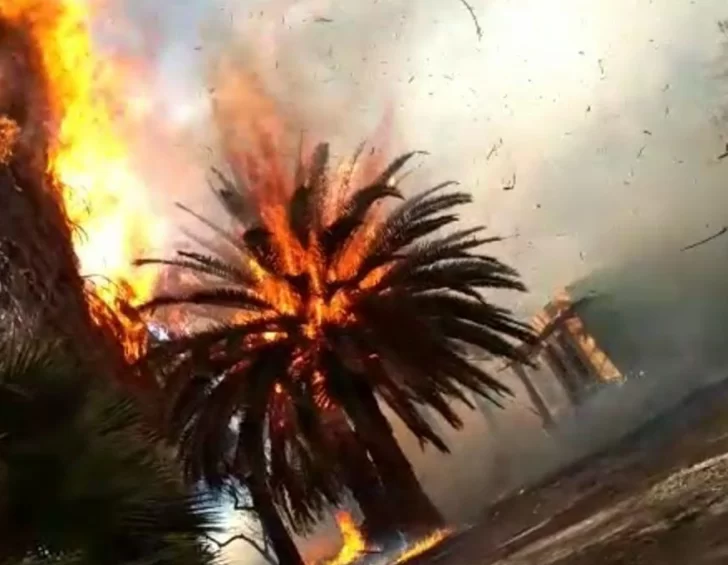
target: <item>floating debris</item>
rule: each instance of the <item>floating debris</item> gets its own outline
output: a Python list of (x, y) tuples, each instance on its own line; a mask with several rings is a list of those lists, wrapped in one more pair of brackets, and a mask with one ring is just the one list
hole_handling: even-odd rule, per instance
[(486, 161), (490, 160), (491, 157), (495, 156), (500, 148), (502, 147), (503, 143), (503, 139), (499, 138), (498, 142), (494, 143), (486, 157)]
[(479, 23), (476, 15), (471, 5), (465, 0), (460, 0), (461, 2), (468, 11), (474, 24), (478, 41), (482, 40), (483, 33)]
[(728, 232), (728, 227), (724, 226), (719, 231), (712, 235), (706, 238), (689, 245), (681, 249), (681, 251), (686, 251), (697, 247), (707, 243), (723, 235)]
[(725, 147), (725, 152), (717, 157), (718, 160), (722, 160), (728, 157), (728, 142)]
[(503, 185), (502, 190), (507, 191), (513, 190), (515, 188), (516, 184), (516, 173), (514, 172), (509, 182), (507, 182)]

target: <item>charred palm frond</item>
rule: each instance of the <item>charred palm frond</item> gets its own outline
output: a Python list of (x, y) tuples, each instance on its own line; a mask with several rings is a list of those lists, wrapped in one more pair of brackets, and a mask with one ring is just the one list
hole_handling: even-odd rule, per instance
[[(218, 477), (224, 450), (221, 439), (233, 420), (259, 427), (257, 441), (266, 441), (271, 451), (271, 483), (288, 503), (313, 494), (300, 488), (315, 477), (321, 502), (337, 487), (320, 456), (325, 440), (320, 417), (328, 410), (344, 410), (357, 433), (366, 425), (366, 415), (379, 408), (367, 398), (376, 393), (420, 440), (446, 452), (447, 445), (422, 414), (423, 407), (431, 407), (455, 428), (463, 424), (451, 405), (454, 399), (470, 405), (465, 389), (495, 401), (510, 391), (471, 359), (473, 352), (513, 360), (525, 360), (517, 346), (535, 339), (528, 326), (516, 320), (509, 311), (489, 303), (482, 292), (491, 289), (525, 290), (515, 270), (481, 250), (500, 239), (484, 235), (484, 228), (459, 228), (456, 207), (471, 203), (471, 196), (445, 182), (406, 200), (398, 189), (395, 177), (416, 153), (401, 155), (372, 180), (357, 189), (351, 188), (354, 164), (334, 178), (328, 166), (328, 147), (320, 144), (307, 167), (299, 166), (294, 186), (272, 165), (266, 178), (240, 188), (237, 200), (227, 196), (222, 202), (253, 202), (240, 217), (241, 206), (226, 206), (236, 225), (229, 231), (201, 218), (217, 237), (202, 253), (179, 252), (175, 259), (146, 259), (139, 263), (160, 263), (193, 273), (202, 282), (176, 294), (158, 296), (143, 307), (150, 312), (162, 308), (204, 308), (218, 313), (220, 323), (152, 348), (149, 360), (161, 361), (166, 370), (166, 385), (184, 452), (195, 476)], [(398, 200), (400, 205), (386, 210), (378, 205), (386, 200)], [(255, 223), (248, 224), (251, 209), (260, 211)], [(227, 181), (225, 191), (236, 186)]]

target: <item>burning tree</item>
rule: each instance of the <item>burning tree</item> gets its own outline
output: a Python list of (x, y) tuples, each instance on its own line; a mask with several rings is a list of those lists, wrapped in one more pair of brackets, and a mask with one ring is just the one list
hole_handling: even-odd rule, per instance
[[(0, 203), (4, 209), (0, 230), (0, 293), (3, 322), (8, 325), (39, 337), (64, 337), (82, 360), (102, 361), (104, 366), (131, 387), (152, 385), (132, 377), (127, 362), (142, 353), (147, 331), (126, 304), (137, 297), (144, 298), (144, 287), (151, 287), (148, 278), (139, 278), (130, 285), (124, 277), (124, 263), (129, 269), (123, 221), (111, 215), (120, 211), (119, 198), (109, 194), (109, 183), (122, 183), (116, 190), (130, 190), (122, 164), (122, 151), (114, 138), (108, 112), (94, 86), (98, 69), (92, 55), (85, 2), (21, 0), (0, 5)], [(92, 285), (80, 272), (102, 275), (101, 283)]]
[[(334, 503), (352, 461), (334, 456), (343, 442), (331, 439), (336, 428), (362, 449), (389, 497), (388, 516), (393, 527), (416, 533), (441, 527), (442, 517), (424, 493), (381, 408), (384, 401), (420, 441), (447, 452), (447, 446), (421, 413), (428, 406), (456, 428), (463, 424), (451, 405), (453, 399), (469, 405), (466, 388), (493, 401), (510, 391), (469, 358), (473, 351), (523, 361), (517, 345), (534, 340), (530, 328), (482, 297), (483, 289), (525, 290), (514, 270), (478, 249), (500, 238), (482, 236), (483, 228), (454, 229), (459, 219), (453, 208), (471, 202), (470, 194), (447, 189), (454, 183), (442, 183), (405, 201), (394, 178), (416, 153), (403, 154), (368, 183), (354, 187), (358, 155), (336, 174), (329, 169), (328, 145), (319, 145), (305, 167), (300, 157), (292, 183), (275, 150), (264, 142), (260, 158), (250, 154), (236, 184), (219, 174), (224, 187), (219, 193), (236, 226), (230, 232), (198, 216), (217, 236), (213, 241), (200, 240), (203, 251), (179, 251), (176, 258), (141, 260), (138, 264), (162, 264), (195, 273), (201, 282), (176, 293), (158, 296), (143, 307), (149, 310), (181, 306), (220, 312), (217, 322), (151, 348), (149, 360), (161, 363), (174, 431), (190, 475), (216, 483), (227, 473), (243, 473), (287, 511), (295, 524), (311, 519), (326, 502)], [(237, 436), (236, 456), (231, 462), (228, 436), (232, 425)], [(378, 204), (389, 198), (404, 202), (387, 212)], [(281, 561), (298, 562), (284, 545)]]
[[(149, 560), (156, 563), (210, 563), (211, 555), (200, 546), (199, 537), (211, 527), (215, 515), (208, 502), (188, 495), (175, 464), (127, 396), (109, 377), (119, 377), (125, 385), (139, 385), (129, 361), (139, 353), (146, 333), (119, 307), (134, 294), (122, 284), (90, 287), (80, 274), (79, 262), (89, 261), (81, 239), (95, 236), (90, 216), (79, 212), (80, 201), (91, 208), (103, 185), (90, 182), (91, 199), (80, 198), (79, 180), (110, 174), (108, 163), (89, 154), (80, 157), (79, 148), (103, 148), (93, 130), (83, 127), (92, 122), (104, 131), (103, 113), (93, 103), (89, 45), (83, 2), (20, 0), (0, 3), (0, 203), (3, 217), (0, 226), (0, 383), (2, 449), (0, 453), (0, 556), (4, 562), (116, 564)], [(92, 241), (114, 256), (112, 238)], [(104, 273), (120, 284), (119, 270)]]
[(64, 213), (58, 186), (47, 173), (48, 134), (45, 124), (49, 114), (43, 70), (37, 49), (23, 29), (0, 18), (0, 115), (2, 119), (2, 159), (0, 163), (0, 204), (3, 210), (3, 220), (0, 224), (0, 256), (2, 260), (0, 280), (6, 312), (22, 317), (24, 324), (30, 324), (32, 320), (40, 327), (58, 330), (70, 326), (84, 326), (89, 321), (82, 281), (78, 273), (77, 262), (71, 242), (71, 230)]

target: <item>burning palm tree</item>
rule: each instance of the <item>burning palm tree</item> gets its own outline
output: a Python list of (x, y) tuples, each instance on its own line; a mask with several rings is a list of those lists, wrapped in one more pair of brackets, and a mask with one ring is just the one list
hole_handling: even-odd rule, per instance
[[(320, 144), (305, 167), (299, 159), (292, 184), (271, 148), (263, 147), (263, 161), (248, 157), (246, 180), (233, 183), (218, 172), (224, 188), (217, 192), (236, 225), (230, 232), (197, 215), (217, 236), (213, 241), (199, 240), (205, 251), (179, 251), (174, 259), (142, 259), (139, 264), (164, 264), (195, 274), (196, 285), (156, 298), (145, 305), (146, 310), (185, 306), (188, 312), (218, 312), (218, 321), (151, 348), (149, 360), (161, 361), (175, 426), (191, 474), (215, 479), (224, 471), (220, 463), (230, 460), (224, 439), (232, 423), (237, 425), (239, 465), (266, 478), (278, 502), (299, 518), (316, 505), (334, 501), (343, 474), (330, 472), (342, 466), (331, 457), (328, 420), (336, 419), (366, 452), (388, 493), (394, 523), (411, 532), (439, 527), (443, 520), (420, 486), (410, 464), (398, 444), (379, 403), (383, 401), (420, 441), (447, 453), (447, 446), (422, 413), (431, 408), (455, 428), (463, 425), (451, 402), (470, 404), (466, 390), (494, 401), (510, 391), (470, 358), (473, 352), (523, 361), (517, 346), (534, 338), (528, 326), (514, 319), (511, 313), (488, 302), (481, 293), (486, 289), (526, 290), (514, 270), (479, 249), (500, 239), (483, 235), (483, 228), (457, 229), (458, 215), (453, 209), (471, 202), (470, 194), (450, 189), (455, 183), (444, 183), (404, 200), (395, 178), (416, 153), (401, 155), (367, 184), (353, 186), (360, 150), (348, 165), (331, 174), (327, 144)], [(398, 206), (385, 211), (380, 205), (386, 199), (401, 200)]]
[[(82, 325), (85, 320), (77, 322), (76, 317), (87, 316), (82, 283), (71, 243), (71, 231), (65, 216), (57, 187), (46, 173), (47, 131), (43, 125), (49, 116), (42, 71), (38, 64), (39, 55), (36, 47), (21, 27), (4, 21), (0, 15), (0, 117), (2, 121), (2, 158), (0, 162), (0, 200), (5, 214), (0, 230), (0, 290), (3, 295), (3, 306), (16, 317), (21, 316), (27, 326), (32, 319), (39, 327), (57, 329), (65, 324)], [(60, 303), (65, 306), (64, 313), (60, 313)]]
[[(57, 118), (53, 111), (53, 93), (49, 86), (48, 71), (43, 64), (43, 50), (33, 34), (30, 14), (25, 14), (19, 4), (0, 9), (0, 204), (4, 212), (0, 228), (0, 315), (3, 321), (0, 332), (9, 328), (56, 339), (60, 336), (68, 337), (68, 346), (78, 353), (79, 359), (101, 358), (109, 369), (120, 377), (127, 368), (124, 358), (127, 330), (112, 305), (101, 300), (79, 273), (79, 264), (73, 245), (74, 227), (69, 219), (63, 197), (67, 189), (50, 170), (50, 141), (56, 137)], [(139, 333), (145, 330), (137, 324)]]

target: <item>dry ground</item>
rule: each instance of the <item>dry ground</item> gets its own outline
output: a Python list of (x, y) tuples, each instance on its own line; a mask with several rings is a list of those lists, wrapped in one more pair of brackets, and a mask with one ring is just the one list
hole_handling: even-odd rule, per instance
[(418, 563), (444, 565), (702, 565), (728, 563), (728, 382), (701, 391), (608, 451), (589, 458), (526, 490), (500, 501), (487, 511), (480, 522), (468, 531), (453, 538), (429, 554), (418, 559)]

